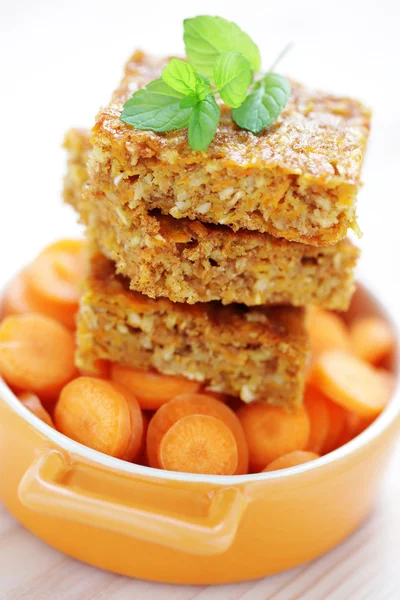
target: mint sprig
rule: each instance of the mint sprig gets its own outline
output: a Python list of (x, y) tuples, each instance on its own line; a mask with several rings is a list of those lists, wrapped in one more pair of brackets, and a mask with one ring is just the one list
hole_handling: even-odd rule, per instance
[(278, 118), (290, 95), (290, 84), (284, 77), (270, 72), (255, 81), (255, 74), (260, 68), (260, 53), (252, 39), (235, 24), (219, 17), (201, 16), (184, 20), (184, 41), (188, 61), (172, 58), (162, 72), (162, 76), (136, 92), (124, 105), (120, 120), (140, 130), (164, 132), (188, 127), (188, 143), (194, 151), (205, 151), (214, 137), (220, 119), (220, 109), (214, 95), (219, 94), (223, 102), (232, 108), (232, 118), (238, 126), (251, 132), (257, 134), (270, 125)]

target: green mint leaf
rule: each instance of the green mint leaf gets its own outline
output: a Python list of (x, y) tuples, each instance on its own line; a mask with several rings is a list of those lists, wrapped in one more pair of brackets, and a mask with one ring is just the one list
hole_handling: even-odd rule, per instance
[(279, 106), (280, 110), (278, 116), (282, 110), (286, 105), (290, 95), (291, 91), (291, 87), (289, 81), (284, 77), (276, 73), (270, 73), (272, 72), (266, 74), (262, 81), (265, 95), (269, 97), (271, 102), (275, 103)]
[(181, 109), (190, 108), (195, 106), (199, 101), (201, 99), (197, 93), (191, 93), (183, 97), (180, 104)]
[(196, 72), (193, 66), (184, 60), (174, 58), (173, 57), (163, 70), (162, 73), (162, 80), (173, 89), (185, 95), (195, 92), (198, 86), (205, 86), (204, 82)]
[(188, 126), (191, 110), (190, 108), (181, 108), (181, 103), (183, 95), (169, 86), (161, 79), (157, 79), (150, 83), (144, 88), (137, 91), (133, 95), (124, 105), (120, 120), (129, 125), (133, 126), (139, 130), (150, 130), (156, 132), (165, 132), (177, 129), (181, 129)]
[(282, 110), (286, 104), (290, 94), (290, 85), (287, 79), (277, 74), (272, 73), (268, 73), (261, 82), (256, 84), (241, 106), (232, 109), (232, 117), (239, 127), (250, 131), (255, 134), (257, 134), (270, 125), (278, 118)]
[(220, 109), (214, 97), (214, 96), (209, 95), (199, 102), (192, 110), (189, 122), (188, 137), (189, 144), (192, 149), (196, 151), (203, 151), (207, 149), (213, 138), (218, 125), (220, 114)]
[(213, 72), (214, 64), (219, 55), (224, 52), (236, 51), (242, 54), (249, 62), (254, 72), (258, 71), (261, 63), (260, 53), (258, 48), (248, 35), (244, 32), (234, 23), (217, 16), (199, 16), (184, 20), (184, 39), (186, 55), (190, 63), (201, 73), (209, 77), (213, 77)]
[(220, 54), (215, 63), (214, 68), (214, 81), (219, 90), (220, 96), (225, 103), (232, 107), (238, 107), (244, 102), (248, 88), (251, 84), (253, 73), (250, 63), (243, 55), (238, 52), (233, 51)]

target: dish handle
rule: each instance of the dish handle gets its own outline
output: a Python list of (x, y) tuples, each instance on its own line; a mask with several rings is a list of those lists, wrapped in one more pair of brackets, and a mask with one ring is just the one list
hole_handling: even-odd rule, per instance
[[(70, 485), (61, 480), (74, 469), (79, 469), (79, 464), (73, 463), (60, 452), (52, 449), (38, 455), (21, 480), (18, 491), (20, 501), (27, 508), (50, 516), (74, 521), (97, 528), (106, 529), (116, 533), (128, 535), (147, 542), (159, 544), (187, 553), (202, 555), (218, 555), (229, 549), (235, 538), (245, 506), (244, 492), (236, 487), (222, 487), (208, 492), (209, 506), (206, 516), (180, 516), (168, 511), (153, 511), (135, 505), (134, 498), (130, 498), (129, 505), (113, 501), (102, 495)], [(193, 492), (193, 501), (201, 494), (201, 492)]]

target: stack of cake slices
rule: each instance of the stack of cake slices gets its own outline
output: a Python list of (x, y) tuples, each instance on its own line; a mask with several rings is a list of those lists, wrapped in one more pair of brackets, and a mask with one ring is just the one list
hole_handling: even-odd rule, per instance
[(133, 92), (159, 76), (168, 59), (157, 59), (137, 51), (127, 64), (123, 78), (109, 105), (100, 111), (92, 131), (72, 130), (67, 133), (68, 170), (65, 181), (64, 199), (74, 206), (86, 228), (92, 254), (78, 319), (78, 366), (90, 371), (99, 359), (184, 377), (204, 383), (204, 389), (239, 397), (245, 402), (259, 401), (290, 408), (301, 402), (309, 353), (305, 306), (313, 305), (340, 311), (347, 310), (354, 288), (354, 270), (359, 252), (346, 237), (348, 228), (356, 228), (355, 206), (370, 123), (370, 112), (357, 101), (311, 92), (294, 83), (288, 104), (277, 121), (257, 136), (235, 127), (228, 108), (221, 105), (221, 119), (215, 138), (206, 152), (195, 152), (188, 146), (186, 129), (162, 134), (137, 130), (119, 121), (122, 108)]

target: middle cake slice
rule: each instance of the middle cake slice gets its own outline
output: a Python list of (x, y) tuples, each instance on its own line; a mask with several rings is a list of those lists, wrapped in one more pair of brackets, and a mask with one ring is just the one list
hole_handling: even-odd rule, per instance
[(186, 219), (176, 220), (170, 216), (147, 210), (144, 204), (133, 207), (119, 203), (117, 196), (89, 192), (85, 187), (88, 177), (86, 165), (91, 149), (89, 132), (85, 130), (70, 130), (65, 139), (65, 147), (68, 153), (68, 167), (64, 191), (65, 200), (76, 208), (87, 228), (88, 237), (97, 245), (104, 255), (115, 262), (117, 272), (126, 277), (131, 288), (153, 298), (166, 297), (175, 302), (197, 303), (218, 300), (223, 304), (240, 303), (250, 306), (265, 304), (286, 304), (294, 306), (316, 305), (335, 310), (347, 310), (354, 289), (354, 271), (359, 251), (347, 238), (332, 246), (319, 247), (278, 239), (266, 233), (244, 230), (235, 231), (223, 225), (212, 225)]
[(78, 344), (77, 365), (90, 373), (100, 359), (140, 369), (156, 369), (165, 374), (182, 376), (202, 383), (206, 389), (238, 397), (247, 402), (262, 401), (290, 409), (301, 402), (309, 351), (309, 343), (305, 320), (305, 309), (290, 307), (248, 307), (237, 304), (223, 306), (218, 302), (192, 304), (175, 303), (163, 298), (153, 300), (142, 294), (129, 290), (127, 280), (115, 274), (114, 264), (98, 253), (94, 253), (91, 259), (79, 310), (77, 337)]

